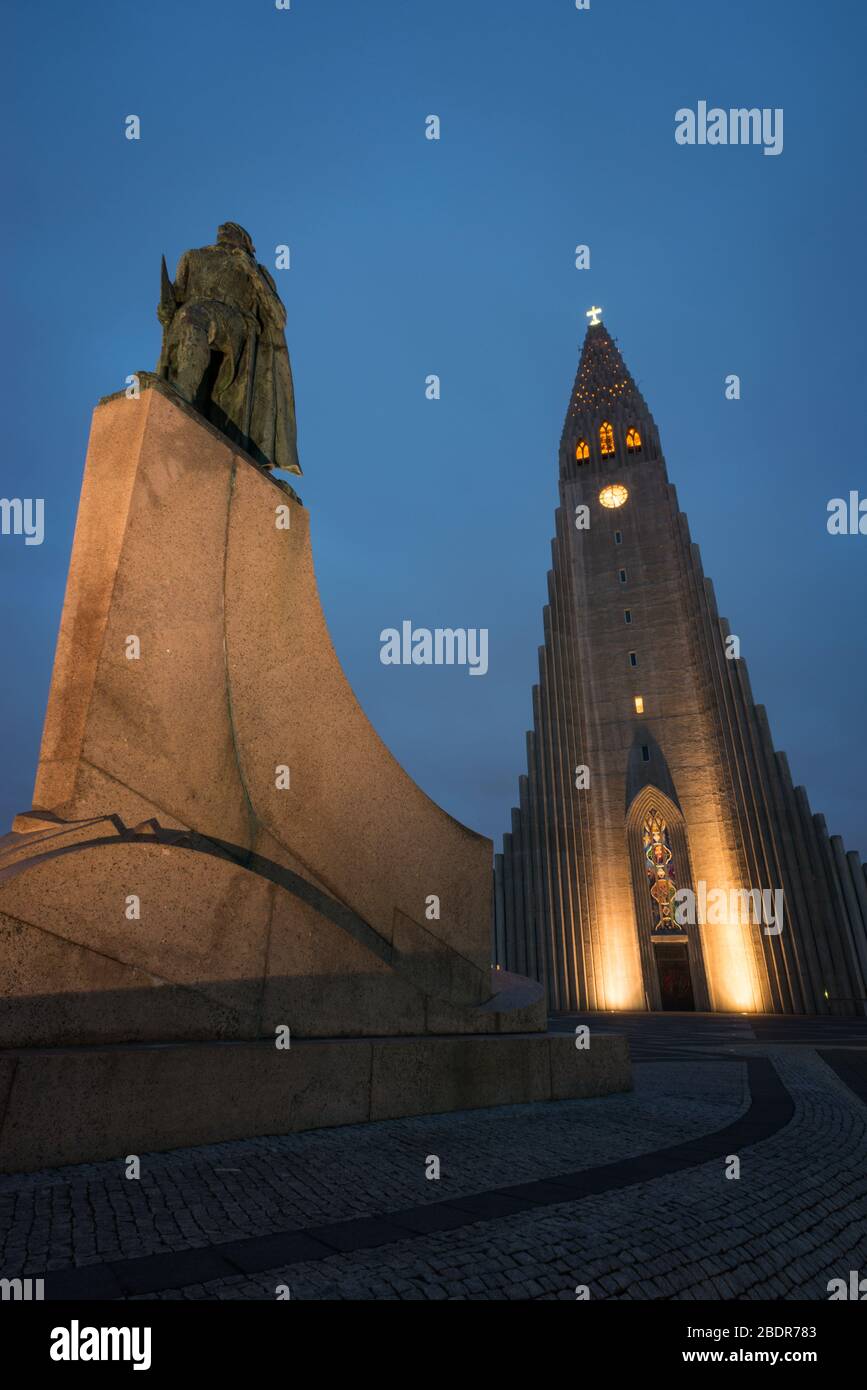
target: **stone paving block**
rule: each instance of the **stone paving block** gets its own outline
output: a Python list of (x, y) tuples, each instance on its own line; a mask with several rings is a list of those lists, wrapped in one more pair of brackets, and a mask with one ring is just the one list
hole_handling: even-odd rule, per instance
[[(742, 1065), (709, 1061), (636, 1067), (637, 1092), (601, 1100), (408, 1119), (143, 1156), (143, 1181), (127, 1182), (118, 1163), (95, 1164), (0, 1179), (0, 1275), (45, 1274), (56, 1250), (70, 1251), (74, 1275), (102, 1278), (106, 1262), (119, 1267), (135, 1253), (177, 1260), (196, 1248), (235, 1245), (234, 1265), (221, 1279), (195, 1275), (129, 1298), (215, 1298), (230, 1290), (233, 1297), (272, 1299), (277, 1282), (289, 1283), (294, 1299), (426, 1298), (434, 1285), (454, 1299), (570, 1299), (578, 1283), (590, 1284), (592, 1298), (825, 1298), (827, 1279), (867, 1264), (862, 1233), (867, 1227), (867, 1109), (810, 1051), (778, 1048), (772, 1057), (796, 1104), (788, 1124), (756, 1145), (739, 1183), (721, 1181), (717, 1160), (670, 1175), (648, 1176), (617, 1190), (564, 1194), (551, 1177), (689, 1140), (698, 1132), (725, 1129), (743, 1109)], [(352, 1226), (361, 1217), (376, 1241), (279, 1266), (287, 1234), (303, 1226)], [(493, 1192), (527, 1198), (538, 1182), (548, 1198), (507, 1212), (483, 1199)], [(246, 1276), (237, 1269), (238, 1252), (250, 1238), (263, 1243)], [(432, 1152), (442, 1159), (441, 1181), (426, 1182), (423, 1161)]]

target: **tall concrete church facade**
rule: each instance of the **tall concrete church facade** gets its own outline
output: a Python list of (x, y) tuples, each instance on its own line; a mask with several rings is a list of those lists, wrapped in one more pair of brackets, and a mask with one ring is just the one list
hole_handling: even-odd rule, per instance
[(494, 950), (499, 965), (544, 981), (551, 1010), (700, 1010), (853, 1015), (867, 1012), (867, 884), (864, 866), (811, 810), (804, 788), (794, 788), (785, 755), (775, 751), (764, 709), (753, 701), (745, 664), (717, 604), (667, 472), (656, 424), (611, 335), (592, 311), (560, 445), (560, 491), (538, 684), (533, 691), (533, 730), (527, 734), (528, 772), (519, 781), (519, 802), (495, 864)]

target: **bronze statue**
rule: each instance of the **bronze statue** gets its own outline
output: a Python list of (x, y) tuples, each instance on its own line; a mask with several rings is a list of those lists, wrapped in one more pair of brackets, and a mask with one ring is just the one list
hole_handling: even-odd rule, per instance
[(286, 312), (271, 274), (257, 260), (250, 235), (234, 222), (219, 226), (216, 245), (186, 251), (180, 259), (174, 284), (170, 281), (163, 257), (161, 297), (157, 315), (163, 327), (163, 342), (157, 372), (206, 418), (249, 452), (262, 465), (301, 474), (297, 453), (294, 393), (290, 362), (284, 335)]

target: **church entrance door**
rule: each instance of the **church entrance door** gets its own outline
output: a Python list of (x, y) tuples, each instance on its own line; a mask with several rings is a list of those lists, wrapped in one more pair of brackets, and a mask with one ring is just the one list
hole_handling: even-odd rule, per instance
[(658, 942), (653, 943), (659, 980), (662, 1009), (666, 1011), (694, 1011), (695, 1007), (687, 947), (686, 942)]

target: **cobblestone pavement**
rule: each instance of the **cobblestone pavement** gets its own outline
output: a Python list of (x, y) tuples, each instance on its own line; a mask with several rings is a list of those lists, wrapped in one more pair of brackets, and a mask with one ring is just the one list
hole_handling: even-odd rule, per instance
[[(591, 1298), (827, 1298), (827, 1280), (867, 1266), (867, 1108), (810, 1047), (747, 1045), (737, 1052), (771, 1057), (795, 1104), (794, 1119), (767, 1140), (740, 1148), (740, 1178), (725, 1178), (726, 1163), (716, 1160), (611, 1191), (348, 1253), (147, 1295), (191, 1299), (275, 1299), (280, 1285), (300, 1299), (575, 1299), (577, 1285), (587, 1285)], [(91, 1164), (0, 1179), (1, 1275), (11, 1277), (205, 1247), (220, 1242), (437, 1202), (634, 1157), (720, 1129), (741, 1117), (751, 1101), (743, 1061), (685, 1059), (636, 1064), (636, 1092), (622, 1096), (435, 1116), (144, 1155), (140, 1180), (128, 1180), (121, 1162)], [(441, 1159), (440, 1179), (424, 1176), (429, 1154)]]

